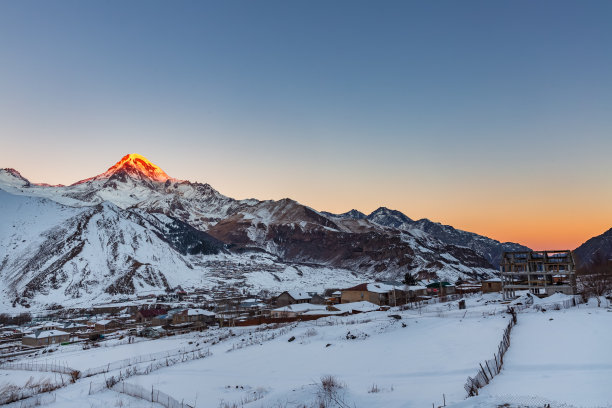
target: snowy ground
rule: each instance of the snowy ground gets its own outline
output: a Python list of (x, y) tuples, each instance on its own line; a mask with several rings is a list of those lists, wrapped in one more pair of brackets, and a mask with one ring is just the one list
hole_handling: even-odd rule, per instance
[(561, 401), (578, 406), (612, 406), (612, 350), (610, 340), (610, 335), (612, 328), (612, 313), (600, 308), (587, 308), (583, 306), (565, 310), (521, 314), (512, 334), (512, 344), (505, 357), (505, 365), (500, 375), (495, 378), (489, 386), (484, 388), (482, 394), (491, 396), (517, 394), (542, 397), (551, 400)]
[[(609, 351), (609, 334), (612, 321), (612, 313), (592, 305), (557, 311), (547, 309), (545, 313), (528, 309), (519, 315), (511, 336), (512, 344), (506, 355), (503, 371), (475, 397), (467, 399), (463, 386), (467, 377), (476, 374), (478, 364), (491, 356), (496, 350), (509, 317), (497, 293), (467, 298), (467, 310), (459, 310), (455, 303), (430, 305), (420, 310), (377, 312), (291, 324), (273, 329), (262, 330), (255, 327), (213, 329), (203, 332), (130, 344), (118, 344), (87, 350), (74, 346), (60, 347), (52, 356), (22, 359), (29, 362), (46, 361), (65, 364), (83, 370), (111, 363), (109, 372), (82, 379), (56, 392), (56, 402), (44, 405), (52, 408), (93, 407), (145, 407), (158, 405), (108, 390), (90, 394), (88, 389), (127, 368), (112, 368), (113, 362), (154, 353), (203, 348), (210, 350), (211, 356), (156, 369), (146, 375), (131, 376), (124, 382), (141, 386), (149, 390), (153, 387), (193, 406), (202, 407), (244, 406), (253, 408), (318, 406), (317, 401), (321, 376), (332, 375), (343, 385), (337, 396), (350, 407), (425, 407), (442, 405), (444, 393), (447, 405), (457, 408), (474, 407), (496, 407), (508, 403), (510, 407), (541, 407), (552, 401), (552, 407), (612, 407), (612, 388), (608, 384), (612, 374), (612, 355)], [(46, 374), (4, 370), (0, 374), (6, 374), (15, 383)], [(142, 368), (149, 363), (139, 363), (132, 366)], [(391, 314), (399, 314), (401, 319), (392, 319)]]
[[(223, 401), (237, 403), (253, 394), (263, 397), (255, 406), (272, 406), (282, 403), (297, 407), (300, 403), (315, 404), (316, 384), (322, 376), (332, 375), (345, 385), (346, 401), (359, 406), (429, 406), (433, 401), (441, 405), (444, 392), (448, 401), (464, 399), (463, 384), (468, 375), (473, 373), (484, 353), (493, 354), (507, 320), (500, 316), (467, 319), (428, 317), (404, 314), (402, 320), (394, 320), (382, 311), (363, 315), (334, 319), (338, 324), (331, 326), (321, 326), (322, 322), (302, 323), (292, 330), (270, 341), (233, 351), (226, 346), (215, 348), (211, 357), (157, 371), (146, 376), (132, 377), (130, 382), (160, 389), (187, 403), (205, 407), (218, 406)], [(356, 319), (373, 321), (352, 324)], [(379, 388), (381, 392), (371, 393), (373, 386)], [(294, 342), (287, 341), (293, 336), (297, 337)], [(347, 340), (352, 334), (358, 338)], [(471, 335), (477, 331), (476, 339)]]

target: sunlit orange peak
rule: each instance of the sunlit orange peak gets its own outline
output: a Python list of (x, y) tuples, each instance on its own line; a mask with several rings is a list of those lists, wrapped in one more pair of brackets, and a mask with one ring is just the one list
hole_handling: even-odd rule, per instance
[(134, 176), (145, 177), (152, 180), (160, 182), (164, 182), (172, 178), (167, 175), (161, 168), (151, 162), (143, 156), (138, 154), (129, 154), (125, 156), (113, 166), (111, 167), (103, 174), (100, 176), (109, 177), (118, 172), (122, 171)]

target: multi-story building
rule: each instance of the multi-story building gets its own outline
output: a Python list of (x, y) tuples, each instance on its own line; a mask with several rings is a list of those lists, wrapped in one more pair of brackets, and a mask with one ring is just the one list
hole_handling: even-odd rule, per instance
[(566, 294), (576, 294), (576, 276), (574, 259), (571, 250), (562, 250), (558, 251), (529, 251), (505, 252), (500, 263), (500, 275), (502, 282), (502, 291), (505, 299), (510, 299), (516, 297), (516, 291), (523, 290), (529, 290), (532, 294), (540, 296), (548, 296), (558, 292)]

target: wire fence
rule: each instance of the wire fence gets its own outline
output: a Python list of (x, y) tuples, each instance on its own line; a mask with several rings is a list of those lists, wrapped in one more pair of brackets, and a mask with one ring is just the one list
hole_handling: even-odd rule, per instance
[(13, 404), (9, 404), (4, 407), (11, 408), (31, 408), (56, 402), (56, 396), (55, 392), (50, 394), (40, 394)]
[(209, 350), (205, 351), (201, 350), (197, 352), (185, 353), (179, 356), (169, 357), (151, 362), (150, 364), (144, 367), (129, 367), (124, 371), (120, 371), (117, 375), (106, 378), (104, 382), (90, 383), (89, 391), (89, 395), (108, 389), (112, 389), (116, 391), (116, 386), (123, 383), (124, 380), (135, 375), (145, 375), (151, 372), (165, 367), (169, 367), (184, 362), (208, 357), (212, 355)]
[(64, 374), (72, 375), (73, 373), (79, 371), (68, 366), (53, 362), (36, 363), (34, 362), (13, 362), (7, 363), (0, 364), (0, 369), (24, 370), (27, 371), (50, 372), (54, 372)]
[[(18, 386), (11, 384), (6, 384), (0, 385), (0, 405), (13, 407), (20, 406), (28, 406), (29, 403), (35, 404), (31, 401), (41, 401), (49, 397), (50, 393), (65, 385), (65, 383), (46, 379), (39, 381), (34, 381), (32, 377), (28, 382), (22, 386)], [(29, 405), (33, 407), (37, 405)]]
[(468, 394), (468, 397), (478, 395), (478, 390), (488, 384), (501, 370), (503, 366), (503, 359), (506, 352), (510, 345), (510, 334), (512, 329), (516, 323), (516, 312), (512, 311), (512, 316), (506, 328), (502, 339), (498, 347), (498, 352), (493, 354), (493, 359), (485, 360), (483, 365), (481, 362), (476, 376), (472, 377), (468, 377), (464, 387)]
[(201, 347), (187, 348), (183, 348), (142, 355), (126, 359), (116, 361), (100, 366), (87, 369), (82, 372), (81, 377), (85, 378), (95, 375), (123, 369), (131, 366), (143, 363), (180, 356), (192, 353), (193, 354), (200, 354), (208, 348), (202, 345)]
[(167, 394), (151, 386), (150, 390), (140, 385), (121, 382), (112, 387), (113, 390), (124, 394), (150, 402), (158, 403), (167, 408), (194, 408), (182, 401), (179, 401)]
[(554, 302), (546, 303), (542, 303), (534, 305), (534, 309), (539, 311), (546, 310), (556, 310), (567, 309), (578, 306), (582, 301), (582, 297), (578, 295), (572, 296), (572, 298)]

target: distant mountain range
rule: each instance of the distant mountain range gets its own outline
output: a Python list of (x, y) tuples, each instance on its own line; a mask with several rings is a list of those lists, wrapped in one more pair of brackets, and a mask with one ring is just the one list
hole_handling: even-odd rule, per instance
[(340, 287), (370, 279), (400, 279), (407, 273), (425, 277), (452, 280), (495, 276), (502, 251), (529, 249), (516, 243), (505, 243), (425, 219), (414, 221), (400, 212), (382, 207), (367, 215), (355, 210), (342, 214), (319, 212), (290, 199), (260, 201), (255, 199), (237, 200), (224, 196), (209, 185), (175, 179), (142, 156), (130, 153), (102, 174), (65, 186), (32, 183), (14, 169), (0, 169), (0, 290), (4, 304), (20, 308), (58, 304), (77, 306), (137, 293), (163, 291), (177, 286), (207, 288), (211, 294), (228, 290), (256, 292), (260, 290), (280, 290), (298, 288), (319, 290), (325, 287)]

